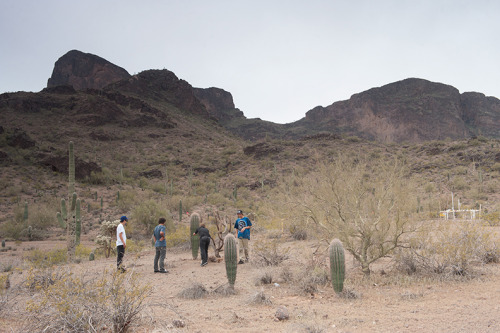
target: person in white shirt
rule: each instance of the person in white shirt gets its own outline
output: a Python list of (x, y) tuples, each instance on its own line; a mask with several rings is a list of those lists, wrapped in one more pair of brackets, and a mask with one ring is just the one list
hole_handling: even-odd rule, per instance
[(128, 221), (128, 219), (125, 215), (120, 218), (120, 223), (117, 227), (116, 233), (117, 237), (116, 243), (117, 249), (117, 269), (122, 272), (126, 271), (122, 264), (126, 246), (126, 239), (125, 226)]

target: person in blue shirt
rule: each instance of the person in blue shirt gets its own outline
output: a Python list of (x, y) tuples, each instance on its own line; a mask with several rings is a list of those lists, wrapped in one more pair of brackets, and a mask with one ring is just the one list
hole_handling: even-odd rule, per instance
[[(239, 260), (238, 264), (242, 264), (249, 261), (249, 249), (250, 231), (252, 224), (248, 217), (243, 217), (243, 210), (237, 210), (237, 216), (238, 218), (235, 223), (234, 227), (237, 232), (237, 237), (239, 240), (239, 256), (240, 260)], [(244, 252), (245, 258), (244, 262), (243, 259), (242, 252)]]
[(166, 255), (166, 229), (165, 225), (166, 219), (161, 217), (158, 222), (159, 224), (155, 227), (153, 235), (155, 243), (155, 248), (156, 252), (154, 260), (154, 273), (169, 273), (164, 267), (164, 262)]

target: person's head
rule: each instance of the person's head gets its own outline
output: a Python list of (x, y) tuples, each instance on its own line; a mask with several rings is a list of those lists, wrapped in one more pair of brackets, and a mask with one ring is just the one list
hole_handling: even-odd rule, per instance
[(161, 224), (165, 224), (166, 220), (166, 219), (162, 217), (161, 219), (160, 217), (158, 223)]
[(203, 224), (200, 224), (200, 228), (201, 227), (205, 228), (205, 223), (201, 223)]
[(120, 223), (125, 224), (126, 224), (127, 221), (128, 223), (128, 218), (126, 216), (122, 216), (120, 219)]
[(238, 218), (242, 218), (243, 216), (243, 211), (242, 210), (238, 210), (237, 213)]

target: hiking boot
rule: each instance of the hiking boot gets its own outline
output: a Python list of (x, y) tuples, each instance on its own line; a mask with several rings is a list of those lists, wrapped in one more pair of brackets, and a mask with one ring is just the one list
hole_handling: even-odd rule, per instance
[(207, 262), (205, 262), (201, 264), (202, 267), (207, 265)]
[(242, 260), (241, 260), (237, 263), (239, 264), (243, 264), (246, 263)]
[(168, 271), (164, 269), (163, 270), (159, 270), (158, 273), (168, 273)]

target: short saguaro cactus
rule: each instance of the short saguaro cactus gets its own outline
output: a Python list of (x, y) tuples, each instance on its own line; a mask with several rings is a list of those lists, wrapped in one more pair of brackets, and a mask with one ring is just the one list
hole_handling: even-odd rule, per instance
[(342, 292), (345, 276), (345, 252), (342, 244), (339, 239), (334, 239), (330, 244), (329, 249), (330, 265), (330, 269), (332, 285), (334, 290), (337, 294)]
[(224, 239), (224, 258), (226, 269), (226, 273), (227, 277), (230, 287), (234, 289), (235, 279), (236, 281), (237, 267), (237, 247), (236, 238), (231, 234), (227, 234)]
[(194, 233), (198, 228), (200, 225), (201, 219), (199, 214), (197, 213), (193, 213), (190, 218), (190, 234), (192, 253), (193, 260), (197, 259), (200, 239), (198, 234), (194, 235)]

